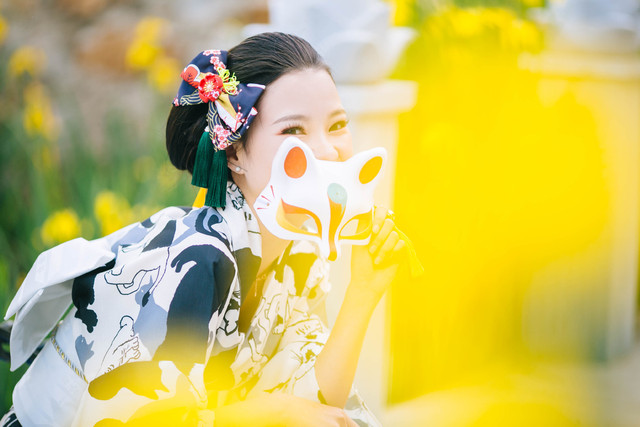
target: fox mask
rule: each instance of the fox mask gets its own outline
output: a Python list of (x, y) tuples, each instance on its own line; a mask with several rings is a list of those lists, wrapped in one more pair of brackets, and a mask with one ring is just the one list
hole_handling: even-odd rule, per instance
[(289, 137), (282, 143), (273, 160), (270, 181), (254, 203), (255, 212), (268, 230), (277, 237), (288, 240), (308, 240), (318, 243), (321, 255), (333, 261), (340, 255), (340, 243), (367, 244), (371, 235), (373, 214), (373, 195), (375, 187), (381, 178), (387, 155), (385, 149), (380, 147), (361, 152), (343, 162), (317, 160), (308, 146), (295, 137)]

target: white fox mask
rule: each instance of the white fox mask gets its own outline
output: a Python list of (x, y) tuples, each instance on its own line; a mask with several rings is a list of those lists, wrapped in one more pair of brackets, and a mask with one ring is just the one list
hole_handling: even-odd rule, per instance
[[(317, 160), (308, 146), (295, 137), (288, 137), (280, 146), (273, 160), (270, 181), (254, 203), (254, 210), (266, 228), (277, 237), (289, 240), (311, 240), (319, 245), (322, 256), (334, 261), (340, 253), (340, 243), (367, 244), (371, 234), (373, 214), (373, 195), (375, 187), (381, 178), (387, 154), (385, 149), (380, 147), (361, 152), (343, 162)], [(307, 222), (308, 227), (302, 227), (301, 218), (313, 220)]]

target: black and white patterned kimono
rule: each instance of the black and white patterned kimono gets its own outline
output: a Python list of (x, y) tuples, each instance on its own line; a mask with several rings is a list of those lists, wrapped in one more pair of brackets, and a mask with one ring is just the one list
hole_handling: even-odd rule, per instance
[[(13, 392), (14, 409), (22, 425), (83, 426), (123, 422), (143, 412), (175, 407), (194, 411), (209, 408), (215, 417), (215, 407), (265, 391), (288, 393), (321, 402), (314, 370), (315, 359), (329, 335), (318, 311), (329, 288), (327, 262), (317, 256), (317, 249), (309, 242), (294, 242), (280, 257), (267, 278), (259, 305), (246, 333), (239, 331), (237, 322), (243, 291), (254, 282), (260, 263), (261, 242), (258, 225), (237, 186), (229, 182), (226, 209), (169, 207), (138, 224), (133, 224), (106, 237), (92, 241), (77, 238), (40, 254), (9, 308), (8, 316), (17, 314), (11, 339), (12, 369), (22, 364), (53, 328), (54, 332)], [(379, 425), (353, 389), (345, 410), (359, 425)]]

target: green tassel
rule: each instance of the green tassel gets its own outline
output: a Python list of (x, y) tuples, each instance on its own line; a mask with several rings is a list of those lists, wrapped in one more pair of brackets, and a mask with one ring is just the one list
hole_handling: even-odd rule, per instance
[(219, 207), (224, 208), (226, 203), (226, 191), (228, 176), (228, 171), (226, 154), (226, 150), (216, 150), (211, 141), (209, 132), (205, 131), (200, 139), (197, 151), (193, 170), (192, 185), (208, 189), (205, 201), (205, 205), (212, 207)]
[(226, 192), (228, 177), (228, 172), (226, 150), (219, 150), (214, 153), (209, 176), (208, 189), (205, 201), (206, 206), (225, 208), (226, 203)]
[(194, 165), (192, 179), (192, 185), (204, 188), (209, 188), (210, 175), (211, 171), (210, 166), (213, 161), (215, 150), (210, 137), (209, 132), (205, 131), (202, 135), (199, 142)]

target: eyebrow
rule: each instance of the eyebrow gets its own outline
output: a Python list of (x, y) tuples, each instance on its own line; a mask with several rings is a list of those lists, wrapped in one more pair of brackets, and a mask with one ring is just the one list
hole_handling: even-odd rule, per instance
[[(303, 121), (308, 118), (307, 116), (300, 114), (290, 114), (292, 115), (287, 115), (279, 118), (271, 124), (275, 124), (287, 121), (297, 121), (295, 120)], [(346, 116), (346, 111), (342, 108), (338, 108), (331, 113), (329, 117), (333, 117), (338, 115), (345, 114)]]

